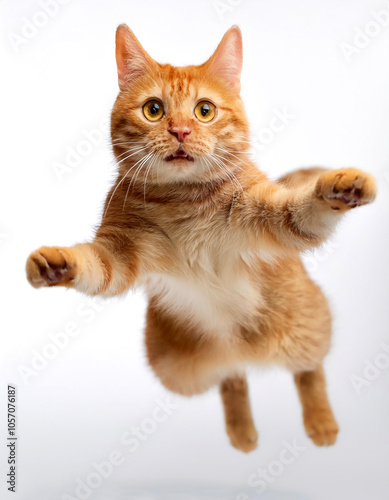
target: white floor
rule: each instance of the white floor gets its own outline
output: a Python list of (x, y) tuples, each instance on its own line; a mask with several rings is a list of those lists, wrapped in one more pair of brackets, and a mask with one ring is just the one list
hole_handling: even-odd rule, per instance
[[(7, 493), (3, 474), (0, 497), (28, 500), (63, 500), (87, 498), (102, 500), (154, 499), (313, 500), (387, 500), (389, 488), (389, 369), (383, 345), (389, 345), (389, 266), (388, 262), (389, 168), (388, 136), (389, 132), (389, 27), (383, 28), (347, 61), (341, 43), (352, 44), (358, 28), (368, 30), (375, 11), (389, 10), (384, 2), (361, 0), (330, 2), (300, 0), (197, 2), (114, 0), (69, 2), (16, 49), (11, 33), (20, 34), (27, 21), (39, 21), (37, 1), (0, 1), (1, 113), (0, 251), (1, 337), (0, 431), (3, 438), (1, 461), (6, 466), (6, 384), (18, 385), (18, 494)], [(200, 63), (210, 55), (225, 30), (235, 22), (242, 28), (244, 39), (243, 95), (257, 146), (254, 151), (261, 167), (274, 178), (299, 165), (359, 166), (376, 176), (380, 192), (374, 204), (347, 215), (330, 245), (306, 257), (307, 267), (330, 298), (335, 319), (333, 347), (326, 363), (330, 398), (341, 427), (338, 443), (332, 448), (317, 449), (304, 434), (300, 407), (290, 374), (278, 370), (253, 370), (249, 377), (252, 406), (260, 437), (260, 447), (247, 456), (232, 449), (225, 434), (218, 390), (188, 400), (169, 395), (147, 367), (142, 337), (145, 302), (141, 291), (107, 303), (90, 300), (69, 290), (33, 290), (25, 280), (24, 265), (29, 252), (43, 244), (69, 245), (90, 238), (114, 171), (108, 144), (96, 130), (108, 115), (117, 91), (113, 44), (115, 27), (123, 21), (130, 25), (154, 58), (178, 64)], [(94, 130), (96, 144), (59, 180), (54, 168)], [(267, 144), (263, 140), (274, 116), (285, 111), (290, 118)], [(27, 371), (43, 352), (52, 358), (33, 373)], [(289, 445), (300, 450), (284, 464), (280, 460)], [(55, 336), (66, 345), (56, 351), (49, 347)], [(165, 420), (157, 422), (153, 416), (160, 405)], [(137, 439), (130, 435), (136, 426), (144, 429)], [(77, 329), (76, 337), (59, 335)], [(259, 468), (267, 479), (259, 478)]]

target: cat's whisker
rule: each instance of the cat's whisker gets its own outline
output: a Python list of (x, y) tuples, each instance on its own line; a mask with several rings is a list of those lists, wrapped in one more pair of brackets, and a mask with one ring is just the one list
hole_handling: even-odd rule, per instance
[[(243, 171), (243, 168), (237, 165), (230, 159), (227, 159), (225, 160), (231, 163), (238, 168)], [(234, 155), (231, 156), (234, 156), (239, 161), (243, 163), (245, 165), (250, 166), (250, 164), (246, 162), (240, 158), (239, 158)], [(246, 170), (246, 175), (251, 178), (254, 179), (255, 177), (247, 171)], [(229, 151), (225, 150), (227, 153), (231, 153)], [(221, 149), (220, 147), (219, 149)]]
[[(152, 157), (152, 153), (145, 158), (143, 160), (140, 164), (135, 173), (129, 185), (129, 187), (130, 187), (132, 183), (132, 189), (134, 192), (135, 185), (137, 181), (137, 179), (140, 173), (147, 163), (150, 158)], [(128, 191), (127, 191), (126, 196), (127, 198), (128, 192)]]
[(201, 164), (203, 167), (206, 166), (208, 170), (209, 174), (210, 172), (209, 167), (205, 161), (206, 160), (202, 157), (199, 157), (199, 160)]
[(116, 146), (120, 146), (128, 148), (137, 147), (145, 146), (145, 143), (143, 142), (141, 143), (136, 144), (126, 143), (121, 143), (111, 144), (112, 147)]
[[(135, 144), (139, 144), (143, 142), (144, 141), (137, 141), (128, 140), (124, 141), (128, 144), (128, 143)], [(113, 138), (112, 143), (116, 143), (123, 140), (121, 139), (123, 138), (116, 138), (118, 139), (114, 139)]]
[(136, 146), (138, 147), (130, 148), (128, 150), (121, 154), (116, 157), (119, 158), (122, 156), (123, 156), (127, 154), (135, 151), (136, 152), (140, 151), (145, 148), (140, 146)]
[(236, 142), (240, 144), (247, 144), (252, 147), (252, 140), (244, 137), (235, 136), (235, 139), (237, 139), (233, 142)]
[(241, 166), (237, 164), (231, 160), (226, 158), (223, 156), (216, 153), (213, 153), (214, 157), (218, 158), (228, 169), (228, 165), (225, 163), (227, 162), (235, 167), (239, 170), (243, 170), (242, 166)]
[(217, 146), (215, 146), (215, 149), (218, 149), (228, 153), (234, 153), (247, 154), (247, 151), (228, 150), (221, 148)]
[(222, 160), (220, 156), (220, 158), (215, 157), (215, 156), (214, 152), (211, 156), (216, 165), (219, 167), (234, 184), (239, 186), (241, 192), (243, 192), (243, 188), (241, 184), (233, 172), (229, 169), (228, 168)]
[[(132, 143), (128, 143), (122, 142), (124, 143), (118, 142), (120, 143), (114, 143), (111, 141), (105, 141), (103, 145), (103, 146), (111, 151), (112, 151), (114, 146), (119, 146), (134, 147), (130, 144)], [(144, 142), (136, 144), (136, 146), (139, 146), (144, 145)]]
[(204, 161), (202, 157), (199, 158), (200, 163), (202, 166), (202, 167), (206, 166), (208, 170), (209, 173), (209, 168)]
[(134, 190), (134, 187), (137, 181), (137, 179), (142, 169), (148, 160), (149, 159), (151, 158), (152, 154), (152, 153), (147, 154), (149, 155), (144, 156), (142, 160), (140, 161), (138, 166), (135, 172), (134, 173), (133, 177), (130, 182), (129, 187), (132, 185)]
[(113, 142), (108, 145), (110, 145), (112, 150), (113, 150), (115, 146), (119, 146), (128, 148), (129, 149), (135, 147), (141, 147), (146, 145), (144, 141), (140, 142), (117, 142), (115, 143)]
[(252, 139), (251, 138), (251, 136), (249, 135), (238, 134), (234, 134), (234, 138), (238, 138), (248, 140)]
[(211, 165), (210, 161), (205, 157), (200, 157), (201, 163), (204, 160), (206, 166), (208, 170), (210, 176), (210, 180), (212, 178), (212, 174)]
[(113, 146), (125, 146), (129, 148), (138, 147), (146, 146), (145, 145), (145, 143), (143, 142), (138, 144), (125, 143), (121, 143), (113, 144)]
[(143, 158), (139, 160), (130, 168), (129, 168), (125, 174), (116, 186), (109, 200), (107, 207), (104, 212), (103, 216), (105, 216), (108, 211), (110, 205), (115, 193), (119, 187), (124, 181), (127, 176), (137, 165)]
[(133, 151), (135, 151), (143, 148), (141, 147), (143, 146), (135, 146), (137, 147), (132, 147), (125, 150), (123, 154), (122, 152), (121, 154), (116, 156), (116, 158), (120, 158), (120, 157)]
[[(225, 162), (231, 163), (235, 167), (243, 171), (244, 169), (241, 165), (236, 163), (229, 158), (222, 155), (220, 155), (216, 153), (213, 153)], [(229, 156), (233, 156), (237, 161), (242, 163), (245, 165), (250, 166), (249, 163), (245, 162), (243, 159), (236, 156), (227, 151), (227, 153)]]
[(220, 160), (212, 155), (211, 156), (213, 161), (220, 170), (226, 174), (226, 177), (232, 181), (233, 181), (232, 177), (231, 177), (230, 173), (226, 167), (220, 162)]
[(107, 207), (104, 212), (103, 215), (103, 217), (107, 214), (109, 207), (114, 196), (118, 188), (122, 183), (124, 181), (128, 174), (131, 169), (126, 172), (126, 173), (119, 182), (116, 186), (109, 200)]
[(130, 185), (133, 184), (133, 190), (136, 183), (137, 178), (145, 164), (152, 155), (154, 153), (150, 153), (144, 157), (140, 163), (134, 174), (133, 178), (131, 180)]
[(159, 184), (159, 171), (158, 167), (160, 158), (163, 156), (163, 153), (159, 152), (160, 153), (156, 153), (157, 157), (157, 159), (155, 163), (155, 173), (157, 177), (157, 184)]
[(147, 178), (150, 171), (159, 155), (155, 153), (153, 153), (153, 155), (146, 171), (144, 182), (144, 203), (146, 203), (146, 192)]
[[(143, 158), (139, 160), (128, 170), (128, 171), (126, 175), (135, 168), (138, 164), (139, 163), (143, 160)], [(122, 210), (123, 212), (124, 208), (126, 201), (129, 187), (131, 184), (131, 180), (127, 188), (126, 192), (126, 196), (123, 205)]]
[(242, 170), (243, 170), (242, 166), (241, 166), (237, 164), (231, 160), (224, 157), (216, 153), (212, 153), (222, 161), (227, 168), (227, 166), (225, 162), (227, 161), (236, 167), (237, 169)]
[(132, 169), (139, 163), (139, 165), (136, 170), (127, 188), (125, 198), (123, 204), (122, 211), (124, 211), (125, 206), (129, 191), (131, 184), (135, 185), (136, 178), (146, 162), (153, 155), (152, 151), (146, 155), (133, 166)]
[(147, 146), (145, 146), (145, 147), (139, 150), (134, 152), (134, 153), (129, 154), (129, 155), (122, 159), (118, 162), (117, 161), (117, 165), (119, 165), (124, 161), (125, 161), (131, 157), (142, 152), (143, 151), (147, 149)]
[(236, 137), (246, 139), (250, 139), (251, 137), (251, 135), (237, 134), (235, 134), (234, 137)]
[[(219, 146), (215, 146), (215, 150), (216, 149), (220, 150), (228, 154), (237, 154), (246, 155), (250, 152), (248, 151), (241, 151), (233, 150), (222, 148)], [(237, 158), (242, 161), (244, 161), (240, 158)]]

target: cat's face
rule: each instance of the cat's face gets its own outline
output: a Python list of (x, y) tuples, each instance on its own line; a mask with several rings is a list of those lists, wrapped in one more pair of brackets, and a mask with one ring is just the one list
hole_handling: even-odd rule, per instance
[(213, 56), (201, 66), (176, 67), (158, 64), (146, 53), (130, 30), (122, 24), (117, 31), (117, 57), (120, 91), (112, 113), (112, 136), (114, 151), (122, 169), (138, 179), (156, 183), (189, 182), (202, 182), (228, 176), (234, 169), (234, 159), (248, 149), (248, 126), (242, 102), (239, 96), (242, 58), (240, 31), (232, 27), (226, 34)]

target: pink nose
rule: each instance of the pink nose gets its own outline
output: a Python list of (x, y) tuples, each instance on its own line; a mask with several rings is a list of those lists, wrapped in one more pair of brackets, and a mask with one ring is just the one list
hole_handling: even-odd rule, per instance
[(191, 133), (191, 129), (188, 127), (176, 127), (172, 126), (168, 131), (173, 135), (176, 136), (177, 140), (181, 143), (184, 141), (185, 137)]

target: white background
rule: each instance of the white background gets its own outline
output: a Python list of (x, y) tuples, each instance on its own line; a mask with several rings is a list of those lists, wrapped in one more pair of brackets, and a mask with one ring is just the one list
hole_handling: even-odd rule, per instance
[[(388, 234), (389, 182), (389, 26), (378, 30), (349, 61), (342, 52), (341, 43), (353, 44), (356, 26), (363, 30), (373, 18), (372, 11), (389, 10), (387, 1), (363, 0), (260, 0), (224, 1), (229, 10), (221, 14), (214, 1), (69, 0), (46, 24), (36, 13), (42, 10), (38, 1), (1, 0), (0, 84), (1, 168), (0, 194), (1, 350), (2, 381), (0, 389), (2, 466), (5, 471), (6, 383), (18, 384), (18, 495), (8, 494), (2, 473), (0, 498), (59, 500), (62, 494), (74, 495), (77, 477), (84, 480), (93, 470), (92, 463), (104, 461), (114, 449), (122, 452), (126, 460), (89, 497), (95, 499), (155, 498), (136, 493), (137, 488), (170, 491), (165, 498), (173, 499), (173, 488), (184, 488), (178, 498), (205, 498), (204, 489), (214, 488), (214, 498), (235, 499), (238, 491), (246, 492), (248, 498), (257, 498), (248, 477), (280, 456), (284, 441), (296, 441), (305, 450), (270, 483), (266, 492), (258, 498), (310, 500), (388, 500), (389, 449), (389, 369), (384, 369), (357, 394), (350, 378), (363, 375), (367, 360), (373, 362), (382, 351), (381, 343), (389, 344)], [(119, 442), (123, 433), (152, 415), (157, 399), (168, 395), (146, 364), (142, 332), (145, 302), (141, 291), (102, 304), (65, 289), (34, 290), (26, 281), (24, 267), (28, 253), (42, 245), (70, 245), (90, 238), (99, 219), (104, 199), (116, 171), (108, 140), (102, 140), (60, 181), (53, 171), (53, 162), (65, 162), (67, 147), (76, 148), (84, 138), (83, 132), (97, 128), (101, 120), (108, 117), (118, 91), (114, 52), (115, 28), (126, 21), (155, 60), (180, 65), (204, 62), (211, 54), (225, 31), (234, 23), (242, 27), (244, 46), (242, 94), (255, 138), (269, 125), (275, 111), (286, 109), (294, 118), (256, 155), (260, 167), (274, 178), (296, 167), (314, 165), (361, 167), (376, 176), (380, 193), (374, 204), (348, 214), (329, 246), (307, 258), (311, 274), (329, 296), (335, 320), (333, 346), (326, 362), (330, 398), (341, 428), (337, 445), (326, 449), (316, 448), (304, 434), (300, 407), (290, 374), (277, 370), (252, 372), (249, 377), (252, 406), (260, 437), (259, 449), (246, 456), (231, 447), (225, 434), (221, 405), (217, 390), (190, 399), (176, 398), (180, 407), (132, 454)], [(49, 334), (63, 332), (70, 321), (76, 323), (81, 332), (39, 372), (23, 381), (20, 366), (31, 367), (34, 350), (41, 352), (51, 342)], [(44, 23), (25, 44), (11, 44), (10, 33), (20, 35), (27, 19)], [(102, 309), (93, 316), (91, 305)]]

